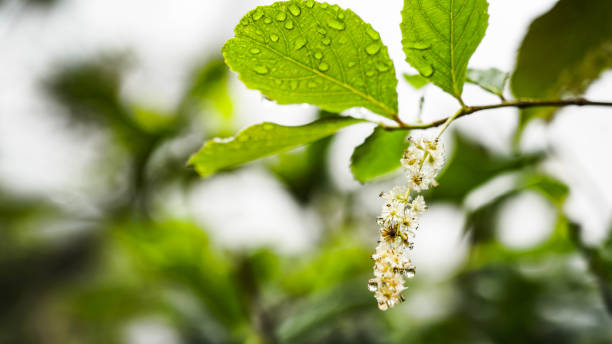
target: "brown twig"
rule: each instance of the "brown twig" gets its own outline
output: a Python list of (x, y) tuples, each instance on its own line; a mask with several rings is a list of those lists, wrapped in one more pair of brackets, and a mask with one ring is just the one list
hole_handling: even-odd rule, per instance
[(426, 129), (440, 126), (447, 122), (450, 117), (458, 118), (475, 113), (480, 111), (494, 109), (510, 107), (522, 108), (541, 107), (561, 107), (574, 105), (575, 106), (608, 106), (612, 107), (612, 102), (592, 101), (582, 98), (578, 98), (574, 99), (526, 99), (507, 101), (497, 104), (474, 106), (466, 106), (461, 109), (458, 114), (440, 119), (429, 123), (417, 124), (408, 124), (396, 118), (395, 119), (399, 126), (394, 127), (384, 126), (383, 128), (390, 130), (401, 130)]

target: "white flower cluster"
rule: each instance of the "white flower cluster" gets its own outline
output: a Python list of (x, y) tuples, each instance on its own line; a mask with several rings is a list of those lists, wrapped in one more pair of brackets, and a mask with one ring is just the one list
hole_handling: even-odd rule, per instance
[(427, 208), (423, 196), (419, 195), (413, 198), (411, 194), (413, 191), (417, 193), (428, 189), (430, 185), (437, 186), (435, 177), (444, 163), (444, 154), (442, 145), (437, 140), (411, 139), (411, 143), (401, 160), (409, 181), (408, 186), (396, 186), (389, 192), (384, 192), (379, 195), (386, 201), (382, 208), (381, 216), (377, 218), (380, 234), (376, 250), (372, 257), (375, 261), (374, 268), (374, 278), (369, 280), (368, 289), (374, 293), (380, 309), (385, 310), (404, 300), (401, 293), (405, 288), (404, 283), (404, 278), (412, 278), (415, 274), (415, 268), (408, 257), (409, 250), (413, 249), (415, 233), (418, 228), (418, 218)]

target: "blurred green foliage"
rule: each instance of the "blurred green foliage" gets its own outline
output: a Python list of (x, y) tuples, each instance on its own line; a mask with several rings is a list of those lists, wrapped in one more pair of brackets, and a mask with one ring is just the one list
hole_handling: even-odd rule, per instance
[[(300, 255), (282, 254), (266, 246), (234, 251), (220, 246), (207, 233), (220, 228), (207, 228), (186, 217), (160, 209), (157, 192), (170, 188), (184, 193), (200, 179), (184, 163), (206, 138), (229, 135), (235, 131), (234, 105), (229, 86), (230, 74), (220, 58), (207, 59), (194, 68), (176, 108), (162, 113), (147, 104), (132, 104), (120, 96), (122, 81), (128, 65), (122, 56), (110, 55), (63, 63), (43, 82), (49, 96), (62, 106), (68, 130), (77, 129), (108, 136), (108, 142), (99, 153), (103, 158), (93, 170), (105, 178), (120, 179), (125, 187), (114, 189), (110, 200), (92, 193), (95, 215), (79, 214), (42, 197), (25, 196), (0, 188), (0, 343), (126, 343), (126, 332), (141, 320), (153, 319), (157, 325), (171, 328), (181, 343), (606, 343), (612, 342), (612, 234), (598, 247), (583, 243), (580, 227), (564, 214), (565, 201), (570, 191), (564, 183), (545, 173), (541, 166), (549, 152), (499, 154), (458, 131), (454, 133), (453, 151), (439, 180), (440, 186), (426, 197), (433, 204), (453, 204), (465, 214), (464, 234), (468, 239), (467, 257), (442, 282), (416, 277), (405, 293), (406, 303), (381, 313), (366, 286), (371, 273), (375, 222), (360, 223), (371, 214), (354, 203), (360, 191), (338, 191), (330, 177), (328, 162), (333, 137), (322, 138), (303, 149), (282, 154), (264, 162), (267, 171), (284, 185), (291, 196), (325, 225), (314, 246)], [(551, 204), (557, 217), (549, 236), (533, 247), (509, 248), (498, 236), (497, 219), (508, 201), (527, 192), (536, 192)], [(378, 140), (395, 145), (384, 156), (396, 156), (405, 141), (403, 135), (378, 132), (362, 146), (359, 169), (366, 180), (397, 167), (375, 159)], [(515, 177), (511, 187), (470, 210), (465, 199), (493, 180), (510, 174)], [(521, 49), (521, 56), (537, 55), (540, 48), (526, 42)], [(578, 23), (592, 12), (586, 9), (572, 13)], [(339, 208), (344, 212), (336, 222), (326, 219)], [(527, 73), (525, 82), (538, 82), (538, 73)], [(550, 13), (560, 12), (569, 1), (563, 0)], [(178, 141), (184, 143), (181, 150), (167, 148)], [(126, 166), (128, 175), (118, 172), (114, 165)], [(336, 114), (321, 112), (318, 117), (327, 118)], [(431, 292), (435, 299), (422, 297)]]
[(440, 186), (432, 190), (428, 200), (447, 201), (460, 204), (471, 191), (497, 176), (522, 169), (532, 167), (542, 160), (543, 156), (541, 153), (519, 154), (511, 156), (505, 156), (494, 154), (481, 144), (457, 132), (454, 137), (454, 149), (448, 162), (438, 178)]

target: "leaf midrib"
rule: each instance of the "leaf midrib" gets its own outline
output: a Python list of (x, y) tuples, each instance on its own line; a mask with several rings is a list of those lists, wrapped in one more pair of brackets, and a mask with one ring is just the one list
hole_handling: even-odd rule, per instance
[(455, 72), (455, 66), (454, 31), (454, 0), (451, 0), (450, 7), (450, 38), (449, 40), (451, 56), (451, 76), (453, 84), (453, 88), (455, 92), (455, 96), (460, 97), (459, 91), (457, 87), (457, 84)]
[(274, 53), (280, 57), (297, 65), (307, 70), (344, 88), (365, 99), (386, 111), (388, 115), (394, 116), (397, 115), (397, 112), (391, 109), (383, 103), (343, 82), (331, 77), (296, 60), (291, 57), (284, 54), (271, 47), (256, 40), (246, 35), (241, 36), (247, 38), (261, 47), (269, 50)]

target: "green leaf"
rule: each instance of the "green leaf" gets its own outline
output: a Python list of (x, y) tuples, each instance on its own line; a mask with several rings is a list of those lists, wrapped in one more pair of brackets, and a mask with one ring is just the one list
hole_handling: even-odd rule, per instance
[(235, 29), (235, 38), (230, 39), (223, 48), (223, 53), (230, 68), (238, 73), (241, 80), (250, 88), (259, 90), (267, 97), (283, 104), (309, 103), (332, 112), (338, 112), (355, 107), (363, 107), (392, 119), (398, 112), (395, 70), (386, 48), (377, 32), (351, 11), (326, 4), (321, 4), (311, 0), (304, 2), (293, 0), (256, 8), (243, 17)]
[(538, 192), (544, 196), (553, 204), (559, 208), (562, 207), (569, 193), (569, 187), (559, 180), (547, 175), (537, 174), (525, 174), (522, 178), (520, 187), (533, 190)]
[(461, 204), (466, 196), (472, 191), (494, 177), (504, 173), (519, 170), (527, 166), (533, 166), (542, 160), (543, 154), (516, 155), (508, 156), (497, 155), (489, 151), (482, 145), (465, 136), (457, 133), (454, 139), (454, 151), (445, 168), (438, 179), (439, 186), (431, 191), (430, 200), (455, 202)]
[(193, 155), (189, 160), (189, 164), (194, 166), (201, 176), (205, 177), (219, 170), (236, 166), (272, 154), (280, 153), (317, 140), (333, 134), (338, 130), (350, 125), (362, 122), (363, 120), (347, 117), (333, 117), (319, 120), (300, 126), (284, 126), (266, 122), (249, 127), (239, 133), (234, 137), (227, 139), (213, 139), (206, 142), (199, 152)]
[(419, 74), (416, 74), (412, 75), (404, 73), (403, 75), (405, 80), (410, 84), (413, 88), (418, 89), (422, 88), (430, 82), (429, 79), (426, 78)]
[(488, 4), (486, 0), (438, 0), (434, 1), (414, 0), (405, 0), (402, 15), (403, 19), (401, 25), (403, 37), (402, 42), (407, 61), (424, 76), (448, 93), (460, 100), (469, 60), (484, 36), (488, 23)]
[(150, 285), (156, 283), (173, 282), (190, 288), (201, 303), (207, 307), (218, 321), (228, 326), (234, 326), (244, 321), (244, 309), (238, 296), (241, 294), (241, 284), (236, 282), (231, 260), (211, 245), (205, 232), (202, 228), (188, 222), (176, 221), (162, 221), (157, 223), (135, 222), (128, 222), (115, 225), (111, 234), (117, 246), (114, 251), (120, 253), (125, 252), (126, 256), (122, 263), (126, 265), (132, 279), (141, 278)]
[[(363, 333), (340, 334), (347, 328), (352, 329), (365, 312), (372, 312), (376, 304), (367, 288), (361, 287), (363, 281), (368, 279), (365, 274), (351, 280), (311, 294), (304, 297), (301, 303), (297, 303), (281, 320), (276, 333), (281, 343), (339, 343), (374, 342), (370, 340), (360, 341), (354, 336), (363, 336)], [(322, 333), (333, 333), (333, 339), (324, 340), (320, 337), (327, 338)], [(364, 330), (365, 334), (374, 330)], [(352, 330), (350, 332), (360, 332)], [(348, 259), (343, 257), (340, 259)]]
[(602, 298), (605, 306), (609, 314), (612, 315), (612, 227), (609, 231), (608, 237), (600, 247), (593, 247), (586, 245), (582, 239), (581, 235), (582, 230), (581, 226), (575, 223), (570, 223), (571, 233), (571, 238), (574, 244), (581, 252), (588, 263), (590, 272), (596, 276)]
[(234, 124), (234, 106), (230, 92), (229, 77), (230, 73), (222, 58), (215, 58), (205, 61), (193, 71), (185, 93), (177, 111), (183, 118), (187, 117), (191, 118), (205, 112), (208, 120), (207, 130), (215, 129), (213, 135), (224, 136), (229, 136), (235, 131)]
[(503, 98), (503, 93), (507, 82), (510, 75), (496, 68), (482, 69), (473, 69), (469, 68), (467, 74), (467, 81), (480, 87), (484, 90), (499, 96)]
[[(466, 222), (465, 231), (472, 233), (471, 239), (472, 243), (490, 241), (494, 238), (494, 234), (497, 226), (497, 221), (500, 209), (505, 205), (508, 200), (526, 191), (533, 190), (545, 197), (558, 209), (560, 215), (562, 208), (570, 189), (560, 181), (550, 176), (529, 171), (520, 174), (519, 179), (513, 188), (496, 197), (491, 201), (468, 213)], [(552, 247), (553, 242), (550, 241), (544, 244), (548, 249)], [(553, 238), (555, 244), (558, 238)], [(562, 245), (564, 249), (566, 245)]]
[[(612, 22), (610, 15), (612, 11), (612, 2), (608, 0), (594, 0), (590, 1), (574, 0), (560, 0), (549, 12), (534, 20), (520, 47), (515, 70), (511, 80), (511, 89), (516, 97), (529, 98), (555, 98), (567, 95), (581, 95), (593, 80), (598, 78), (602, 71), (612, 66)], [(557, 108), (534, 108), (522, 110), (523, 124), (532, 118), (539, 117), (551, 119)]]
[(400, 130), (396, 131), (387, 131), (381, 128), (377, 127), (371, 135), (360, 145), (355, 149), (351, 159), (351, 168), (354, 178), (363, 183), (390, 172), (401, 166), (400, 160), (409, 143), (407, 139), (408, 132)]
[(82, 61), (72, 61), (53, 69), (53, 71), (43, 82), (45, 91), (56, 101), (68, 109), (65, 114), (70, 116), (71, 123), (105, 127), (109, 129), (126, 148), (135, 151), (145, 149), (150, 138), (145, 129), (133, 118), (133, 114), (127, 105), (120, 97), (121, 81), (126, 62), (121, 56), (111, 55)]

